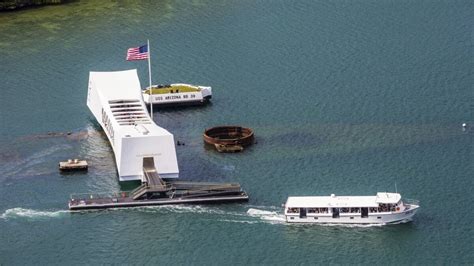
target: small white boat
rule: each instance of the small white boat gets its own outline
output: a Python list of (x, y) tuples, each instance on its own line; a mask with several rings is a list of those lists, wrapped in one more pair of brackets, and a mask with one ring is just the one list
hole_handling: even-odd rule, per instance
[(330, 196), (312, 196), (288, 197), (285, 207), (285, 215), (287, 223), (328, 223), (361, 224), (386, 224), (410, 221), (419, 208), (418, 202), (414, 200), (402, 200), (399, 193), (378, 192), (375, 196), (337, 196), (333, 194)]
[(212, 87), (189, 85), (191, 84), (175, 83), (177, 84), (163, 85), (153, 85), (151, 91), (149, 87), (142, 91), (143, 99), (146, 104), (150, 104), (150, 100), (154, 105), (178, 105), (183, 104), (187, 105), (192, 104), (202, 104), (208, 102), (212, 97)]

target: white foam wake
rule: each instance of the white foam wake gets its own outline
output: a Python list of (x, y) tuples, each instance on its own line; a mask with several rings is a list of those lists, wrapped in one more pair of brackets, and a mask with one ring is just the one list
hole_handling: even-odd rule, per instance
[(272, 223), (283, 223), (286, 221), (284, 215), (275, 211), (260, 210), (260, 209), (251, 208), (246, 212), (249, 216), (258, 218), (264, 221), (266, 221)]
[[(279, 213), (276, 211), (266, 210), (251, 208), (246, 212), (236, 211), (230, 211), (219, 208), (200, 205), (164, 205), (162, 206), (152, 206), (136, 208), (136, 210), (140, 212), (159, 213), (163, 214), (170, 213), (184, 214), (188, 213), (216, 215), (218, 221), (226, 222), (250, 224), (261, 223), (261, 222), (275, 224), (285, 223), (285, 219), (284, 215)], [(266, 209), (276, 209), (273, 207), (257, 206)]]
[(7, 209), (0, 217), (0, 218), (5, 219), (23, 218), (34, 219), (39, 219), (54, 218), (59, 217), (69, 212), (68, 210), (46, 211), (41, 211), (29, 209), (19, 208), (14, 208), (10, 209)]
[(175, 213), (182, 214), (190, 213), (205, 214), (214, 214), (223, 215), (227, 214), (225, 211), (218, 208), (214, 208), (201, 205), (176, 205), (172, 205), (150, 206), (146, 206), (133, 209), (140, 212), (157, 213)]

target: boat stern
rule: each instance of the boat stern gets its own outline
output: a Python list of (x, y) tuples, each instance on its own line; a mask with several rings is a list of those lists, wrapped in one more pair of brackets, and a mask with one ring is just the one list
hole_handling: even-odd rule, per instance
[(150, 102), (150, 98), (153, 96), (147, 93), (146, 94), (146, 90), (143, 90), (142, 93), (143, 101), (146, 102), (144, 103), (148, 105)]
[(202, 97), (207, 100), (208, 100), (212, 98), (212, 87), (206, 86), (199, 86), (199, 89), (200, 87), (202, 93)]

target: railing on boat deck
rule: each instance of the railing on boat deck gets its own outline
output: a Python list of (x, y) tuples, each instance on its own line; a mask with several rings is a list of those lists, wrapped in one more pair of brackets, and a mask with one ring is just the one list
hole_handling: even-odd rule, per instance
[(88, 202), (93, 201), (110, 200), (114, 201), (115, 200), (123, 200), (127, 198), (131, 198), (133, 197), (140, 196), (145, 193), (150, 192), (156, 192), (167, 191), (172, 189), (172, 185), (167, 185), (163, 186), (159, 185), (146, 185), (144, 184), (131, 191), (108, 192), (92, 193), (78, 193), (70, 194), (70, 202), (78, 204), (80, 201), (84, 201)]
[(70, 195), (70, 200), (81, 200), (100, 199), (107, 199), (120, 198), (124, 198), (129, 196), (131, 192), (129, 191), (123, 191), (119, 192), (110, 192), (90, 193), (75, 193)]
[(415, 205), (419, 206), (419, 200), (411, 199), (403, 199), (403, 203), (409, 205)]
[(152, 192), (166, 192), (172, 190), (173, 186), (169, 184), (161, 185), (150, 185), (145, 183), (141, 185), (133, 190), (129, 192), (129, 196), (130, 195), (134, 197), (139, 194), (141, 193)]

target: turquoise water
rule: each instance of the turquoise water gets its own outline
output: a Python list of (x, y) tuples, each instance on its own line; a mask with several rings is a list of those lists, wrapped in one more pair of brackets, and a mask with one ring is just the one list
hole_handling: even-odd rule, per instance
[[(472, 31), (474, 10), (472, 1), (337, 1), (79, 1), (68, 4), (0, 14), (0, 71), (1, 83), (0, 112), (0, 264), (288, 264), (472, 264), (474, 260), (472, 214), (473, 129), (462, 130), (461, 123), (473, 125), (473, 90)], [(148, 37), (151, 43), (153, 78), (156, 83), (184, 82), (212, 86), (214, 95), (211, 105), (201, 107), (155, 110), (155, 121), (187, 144), (176, 147), (182, 178), (240, 183), (251, 196), (249, 204), (156, 207), (69, 213), (66, 204), (70, 193), (110, 191), (129, 188), (118, 183), (112, 151), (86, 106), (88, 72), (137, 68), (143, 85), (147, 83), (147, 63), (125, 61), (126, 48), (145, 43)], [(403, 196), (420, 200), (422, 207), (412, 223), (387, 226), (330, 226), (286, 225), (280, 207), (289, 195), (370, 195), (380, 191), (394, 191), (395, 182)], [(205, 128), (223, 124), (238, 124), (254, 128), (258, 143), (240, 154), (220, 154), (204, 148), (201, 135)], [(60, 175), (57, 170), (58, 161), (73, 157), (87, 158), (91, 166), (86, 175)]]

